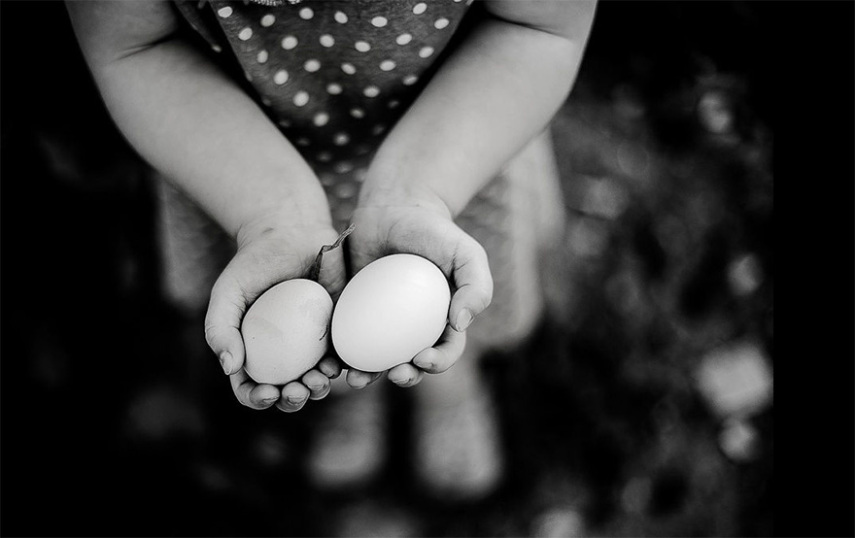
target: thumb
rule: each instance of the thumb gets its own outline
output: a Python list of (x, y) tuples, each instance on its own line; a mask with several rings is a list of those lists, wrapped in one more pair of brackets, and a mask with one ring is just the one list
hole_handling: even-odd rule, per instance
[(478, 315), (489, 306), (492, 299), (493, 289), (493, 282), (486, 251), (475, 239), (461, 231), (461, 237), (455, 250), (452, 266), (452, 280), (456, 288), (453, 294), (449, 310), (449, 322), (454, 329), (459, 332), (465, 331), (474, 319)]
[(218, 357), (225, 374), (231, 375), (243, 368), (245, 353), (244, 345), (240, 330), (240, 325), (243, 313), (246, 307), (246, 299), (239, 285), (226, 270), (220, 276), (213, 286), (205, 321), (205, 334), (208, 345)]

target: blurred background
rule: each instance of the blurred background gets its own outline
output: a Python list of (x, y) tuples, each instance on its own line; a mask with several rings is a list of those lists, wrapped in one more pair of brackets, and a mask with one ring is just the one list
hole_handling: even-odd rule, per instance
[(255, 412), (239, 406), (203, 338), (201, 321), (171, 308), (162, 295), (152, 174), (117, 133), (103, 107), (79, 53), (62, 2), (2, 2), (2, 527), (7, 535), (625, 536), (773, 536), (773, 284), (775, 273), (771, 236), (773, 206), (771, 29), (780, 2), (602, 2), (576, 88), (552, 125), (568, 213), (565, 241), (555, 268), (565, 286), (552, 299), (553, 314), (524, 345), (490, 356), (484, 371), (500, 403), (504, 445), (510, 458), (506, 479), (492, 496), (470, 504), (444, 503), (428, 496), (408, 478), (407, 391), (390, 389), (391, 457), (382, 474), (369, 485), (332, 493), (309, 486), (304, 465), (307, 434), (322, 402), (311, 402), (301, 413)]

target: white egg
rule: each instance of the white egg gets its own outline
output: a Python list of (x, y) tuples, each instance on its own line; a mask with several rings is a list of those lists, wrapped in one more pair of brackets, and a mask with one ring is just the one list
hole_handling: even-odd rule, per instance
[(447, 279), (438, 267), (423, 257), (410, 254), (393, 254), (374, 261), (357, 273), (343, 290), (333, 312), (331, 329), (333, 346), (341, 359), (349, 366), (367, 372), (379, 372), (409, 361), (421, 351), (434, 345), (446, 327), (451, 295)]
[(331, 297), (321, 285), (309, 279), (294, 279), (277, 284), (262, 294), (251, 306), (244, 317), (241, 329), (246, 349), (245, 370), (255, 382), (282, 385), (297, 379), (317, 364), (328, 349), (328, 331), (333, 305)]

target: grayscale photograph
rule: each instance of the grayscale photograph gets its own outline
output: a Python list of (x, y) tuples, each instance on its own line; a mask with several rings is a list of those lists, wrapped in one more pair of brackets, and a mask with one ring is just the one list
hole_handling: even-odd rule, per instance
[(773, 485), (775, 388), (773, 215), (775, 110), (774, 20), (787, 2), (740, 1), (478, 0), (3, 0), (2, 17), (3, 312), (2, 528), (9, 536), (183, 536), (478, 537), (778, 536)]

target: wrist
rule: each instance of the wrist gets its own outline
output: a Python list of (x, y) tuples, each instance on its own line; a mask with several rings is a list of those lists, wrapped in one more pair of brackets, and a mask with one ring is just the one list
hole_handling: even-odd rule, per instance
[(243, 219), (233, 234), (239, 248), (265, 235), (282, 231), (289, 234), (299, 234), (304, 233), (308, 235), (334, 233), (328, 205), (325, 196), (318, 200), (308, 196), (296, 196), (270, 200)]
[(453, 213), (446, 201), (428, 185), (396, 177), (373, 174), (370, 171), (360, 191), (358, 203), (359, 208), (380, 207), (400, 207), (423, 208), (453, 220)]

